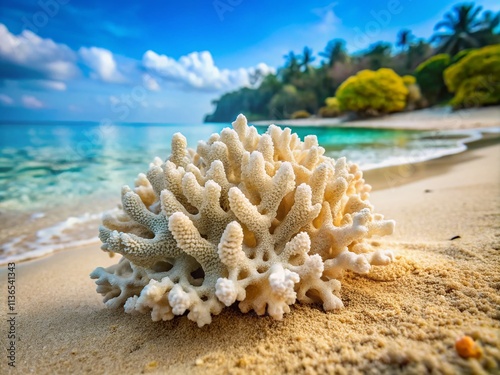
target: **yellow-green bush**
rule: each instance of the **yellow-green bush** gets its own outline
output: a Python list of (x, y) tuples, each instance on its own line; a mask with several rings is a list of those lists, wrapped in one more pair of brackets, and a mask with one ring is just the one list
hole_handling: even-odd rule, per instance
[(410, 75), (404, 75), (402, 78), (405, 85), (408, 87), (411, 85), (417, 84), (416, 83), (416, 78), (414, 76)]
[(500, 44), (485, 47), (469, 53), (457, 62), (446, 69), (444, 73), (444, 79), (449, 91), (456, 94), (450, 103), (455, 107), (474, 107), (493, 104), (500, 103)]
[(325, 99), (325, 103), (327, 107), (334, 109), (339, 109), (339, 102), (337, 98), (335, 97), (328, 97)]
[(337, 109), (332, 108), (327, 106), (324, 106), (320, 108), (318, 113), (321, 118), (330, 118), (337, 117), (339, 116), (341, 112)]
[(406, 75), (402, 77), (402, 78), (405, 85), (408, 89), (407, 103), (406, 108), (408, 110), (412, 110), (425, 107), (425, 101), (423, 99), (419, 85), (416, 82), (416, 78), (410, 75)]
[(297, 110), (299, 111), (295, 111), (291, 116), (291, 119), (298, 119), (309, 118), (311, 115), (308, 111), (304, 110)]
[(321, 107), (319, 110), (319, 116), (323, 118), (328, 118), (337, 117), (341, 114), (340, 107), (338, 100), (336, 97), (329, 97), (325, 99), (325, 102), (326, 106)]
[(450, 65), (451, 57), (447, 54), (438, 54), (428, 59), (420, 64), (415, 71), (416, 80), (421, 89), (422, 93), (431, 105), (448, 99), (449, 95), (443, 79), (443, 71)]
[(469, 49), (465, 49), (459, 52), (453, 56), (451, 60), (451, 64), (454, 64), (459, 61), (470, 53), (476, 50), (471, 48)]
[(426, 102), (421, 93), (420, 87), (416, 84), (413, 84), (408, 86), (407, 108), (405, 109), (410, 110), (412, 110), (426, 107), (427, 102)]
[(336, 94), (341, 110), (353, 111), (364, 114), (373, 115), (402, 111), (405, 107), (408, 94), (408, 89), (405, 85), (403, 79), (391, 69), (383, 68), (376, 71), (368, 70), (359, 71), (355, 76), (350, 77), (343, 82), (337, 90)]

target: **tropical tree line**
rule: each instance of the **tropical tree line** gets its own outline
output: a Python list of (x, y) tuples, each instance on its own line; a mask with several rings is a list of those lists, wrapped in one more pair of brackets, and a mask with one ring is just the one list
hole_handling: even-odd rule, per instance
[[(363, 107), (359, 96), (371, 90), (386, 90), (385, 95), (390, 97), (394, 86), (394, 97), (406, 96), (403, 108), (400, 100), (397, 105), (380, 105), (383, 110), (373, 109), (368, 102), (368, 110), (353, 110), (358, 113), (369, 115), (391, 112), (391, 108), (412, 109), (448, 102), (453, 99), (453, 92), (447, 87), (444, 75), (447, 68), (463, 59), (474, 50), (486, 46), (500, 44), (500, 12), (483, 11), (482, 7), (471, 4), (458, 5), (444, 15), (443, 20), (435, 25), (435, 32), (430, 40), (419, 39), (408, 29), (401, 30), (397, 35), (395, 48), (388, 42), (377, 42), (364, 51), (349, 55), (344, 40), (334, 39), (316, 56), (307, 45), (301, 53), (290, 52), (284, 56), (285, 62), (275, 73), (262, 77), (257, 73), (253, 80), (255, 85), (227, 93), (212, 102), (215, 106), (215, 111), (204, 119), (208, 122), (227, 122), (233, 120), (239, 113), (243, 113), (251, 120), (296, 118), (317, 115), (323, 117), (333, 117), (346, 110)], [(477, 67), (491, 84), (500, 78), (495, 76), (497, 70), (489, 66), (485, 68)], [(495, 50), (488, 52), (489, 64), (497, 65)], [(354, 107), (345, 106), (347, 97)], [(474, 58), (474, 64), (481, 64), (478, 58)], [(313, 65), (316, 60), (320, 64)]]

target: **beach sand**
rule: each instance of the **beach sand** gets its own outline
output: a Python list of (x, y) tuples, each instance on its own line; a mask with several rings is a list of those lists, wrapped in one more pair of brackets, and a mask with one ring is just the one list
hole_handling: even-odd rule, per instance
[(258, 125), (267, 125), (272, 124), (287, 126), (330, 126), (397, 129), (420, 130), (467, 129), (477, 128), (498, 127), (500, 120), (500, 106), (490, 106), (492, 107), (474, 108), (452, 111), (450, 107), (436, 107), (406, 112), (396, 113), (380, 117), (353, 121), (343, 122), (343, 118), (317, 118), (257, 121), (252, 123)]
[[(59, 253), (47, 258), (16, 265), (16, 334), (16, 370), (8, 369), (5, 348), (0, 361), (0, 373), (68, 374), (74, 373), (121, 374), (156, 373), (179, 374), (221, 374), (334, 373), (345, 374), (368, 373), (500, 373), (500, 168), (500, 147), (498, 143), (417, 165), (372, 171), (365, 176), (376, 188), (370, 199), (377, 211), (398, 222), (395, 234), (379, 241), (380, 246), (396, 250), (397, 262), (387, 267), (377, 267), (368, 275), (348, 275), (342, 282), (341, 296), (345, 309), (326, 313), (317, 305), (295, 305), (282, 321), (240, 313), (236, 307), (227, 308), (208, 326), (201, 328), (184, 316), (167, 322), (152, 322), (147, 315), (131, 316), (120, 310), (106, 310), (89, 274), (95, 267), (115, 264), (119, 257), (110, 258), (96, 245)], [(456, 339), (464, 335), (472, 336), (482, 352), (481, 357), (465, 359), (458, 356), (454, 346)], [(7, 272), (4, 267), (0, 272), (3, 297), (6, 289)], [(6, 346), (6, 319), (2, 318), (2, 347)], [(2, 317), (6, 316), (6, 302), (2, 302)]]

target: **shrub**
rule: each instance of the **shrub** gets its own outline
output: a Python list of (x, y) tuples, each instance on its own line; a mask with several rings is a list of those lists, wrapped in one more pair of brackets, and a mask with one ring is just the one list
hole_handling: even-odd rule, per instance
[(470, 53), (476, 50), (477, 49), (465, 49), (455, 54), (451, 60), (451, 64), (455, 64)]
[(314, 113), (317, 109), (317, 98), (314, 92), (306, 90), (299, 90), (293, 85), (289, 84), (284, 86), (281, 90), (272, 97), (268, 108), (272, 117), (279, 118), (289, 118), (294, 112), (305, 109)]
[(319, 116), (323, 118), (328, 118), (337, 117), (341, 114), (339, 102), (337, 98), (335, 97), (329, 97), (325, 99), (325, 102), (326, 106), (320, 108), (319, 111)]
[(376, 71), (368, 70), (361, 71), (345, 80), (337, 90), (336, 95), (340, 106), (340, 110), (354, 111), (362, 114), (373, 115), (400, 111), (404, 110), (408, 93), (408, 89), (405, 85), (402, 78), (391, 69), (383, 68)]
[(448, 99), (449, 95), (444, 82), (443, 75), (444, 70), (450, 65), (450, 56), (447, 54), (438, 54), (428, 59), (420, 64), (415, 71), (416, 80), (423, 94), (431, 105), (439, 102), (443, 100)]
[(406, 110), (412, 110), (425, 107), (425, 100), (423, 99), (419, 85), (416, 82), (416, 78), (410, 75), (406, 75), (402, 77), (402, 78), (405, 85), (408, 89), (408, 93), (407, 100)]
[[(273, 96), (269, 104), (269, 110), (273, 117), (283, 118), (288, 117), (289, 114), (301, 108), (299, 95), (297, 89), (292, 85), (285, 85), (280, 91)], [(276, 116), (277, 113), (280, 116)]]
[(412, 85), (416, 84), (416, 78), (414, 76), (410, 75), (404, 75), (402, 78), (405, 85), (408, 87)]
[(340, 114), (341, 113), (339, 109), (335, 109), (327, 106), (324, 106), (319, 109), (319, 113), (318, 113), (321, 118), (331, 118), (338, 117)]
[(291, 116), (291, 119), (298, 119), (309, 118), (311, 115), (308, 111), (304, 110), (297, 110), (299, 111), (295, 111)]
[(339, 102), (337, 98), (335, 97), (328, 97), (325, 99), (325, 103), (327, 107), (334, 109), (339, 109)]
[(426, 101), (423, 97), (421, 93), (420, 87), (416, 84), (413, 84), (408, 86), (408, 90), (407, 105), (406, 109), (409, 110), (414, 110), (419, 108), (423, 108), (427, 106), (427, 102)]
[(493, 104), (500, 103), (500, 44), (496, 45), (484, 47), (469, 53), (455, 64), (446, 69), (444, 73), (445, 82), (450, 92), (456, 93), (451, 103), (454, 107), (474, 107)]

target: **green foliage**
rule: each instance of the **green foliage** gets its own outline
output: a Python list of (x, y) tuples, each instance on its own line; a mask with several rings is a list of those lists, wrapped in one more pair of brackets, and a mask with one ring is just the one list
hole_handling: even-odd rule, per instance
[(450, 65), (456, 63), (469, 54), (471, 52), (476, 50), (474, 49), (464, 49), (452, 57)]
[(338, 99), (335, 97), (328, 97), (325, 101), (326, 106), (321, 107), (319, 110), (319, 116), (323, 118), (328, 118), (337, 117), (341, 114), (340, 105)]
[(416, 83), (416, 78), (414, 76), (408, 75), (404, 75), (402, 78), (404, 83), (407, 87)]
[(437, 41), (441, 44), (438, 47), (438, 52), (446, 52), (453, 56), (467, 48), (481, 47), (494, 43), (498, 43), (498, 34), (494, 32), (498, 28), (500, 21), (500, 12), (496, 13), (489, 11), (483, 12), (481, 19), (479, 16), (482, 10), (481, 6), (476, 7), (474, 3), (465, 3), (454, 6), (452, 11), (446, 13), (443, 20), (437, 23), (434, 28), (437, 32), (432, 37), (431, 42)]
[(426, 101), (423, 97), (421, 93), (420, 87), (416, 83), (408, 86), (408, 90), (407, 105), (406, 109), (409, 110), (414, 110), (419, 108), (423, 108), (427, 106), (427, 102)]
[(444, 70), (450, 65), (450, 55), (446, 54), (438, 54), (426, 60), (417, 67), (415, 71), (416, 80), (423, 94), (431, 105), (435, 104), (447, 98), (448, 94), (445, 83), (444, 84), (443, 74)]
[(302, 119), (311, 117), (311, 115), (308, 111), (304, 110), (298, 110), (300, 111), (296, 111), (291, 115), (291, 119)]
[[(240, 113), (244, 113), (251, 120), (289, 118), (295, 111), (304, 110), (325, 117), (339, 116), (342, 109), (329, 103), (319, 108), (326, 99), (330, 100), (342, 84), (346, 96), (341, 98), (345, 105), (363, 113), (374, 114), (401, 110), (405, 102), (407, 110), (448, 102), (453, 96), (448, 92), (443, 76), (445, 69), (462, 63), (479, 47), (500, 43), (500, 12), (484, 11), (473, 4), (461, 4), (453, 7), (435, 27), (436, 33), (430, 41), (415, 37), (410, 30), (402, 30), (397, 36), (396, 44), (399, 48), (395, 53), (390, 44), (385, 42), (375, 42), (365, 52), (349, 55), (344, 41), (339, 39), (330, 40), (325, 49), (317, 55), (324, 58), (320, 64), (312, 65), (317, 58), (307, 45), (300, 53), (288, 52), (284, 64), (277, 69), (277, 73), (263, 77), (260, 73), (250, 75), (250, 86), (223, 95), (212, 103), (216, 106), (213, 113), (206, 116), (205, 121), (224, 122), (232, 121)], [(457, 88), (452, 103), (457, 106), (481, 105), (496, 102), (499, 73), (492, 67), (492, 73), (462, 77), (464, 85)], [(375, 70), (384, 67), (402, 76), (388, 84), (387, 79), (373, 78), (373, 86), (360, 84), (358, 74), (367, 69)], [(403, 90), (397, 88), (395, 98), (382, 98), (384, 90), (389, 88), (388, 95), (399, 86), (401, 78), (407, 93), (403, 101)], [(445, 53), (432, 56), (436, 51)], [(435, 49), (434, 40), (440, 43)], [(374, 96), (369, 99), (367, 93)]]
[(329, 97), (325, 99), (325, 103), (327, 107), (334, 109), (340, 109), (340, 105), (338, 99), (335, 97)]
[(376, 71), (368, 70), (364, 70), (349, 78), (345, 82), (341, 84), (337, 91), (336, 96), (339, 102), (341, 110), (354, 111), (362, 114), (375, 115), (386, 113), (396, 112), (404, 110), (408, 93), (408, 89), (405, 85), (403, 79), (391, 69), (382, 68)]
[(379, 42), (370, 46), (368, 52), (364, 55), (367, 57), (370, 69), (375, 70), (382, 68), (383, 66), (387, 66), (390, 60), (391, 54), (391, 44), (384, 42)]
[(344, 63), (348, 60), (348, 56), (345, 47), (345, 41), (338, 39), (333, 40), (329, 41), (324, 51), (319, 53), (319, 55), (326, 58), (328, 62), (328, 66), (331, 68), (337, 63)]
[(425, 107), (425, 102), (423, 99), (420, 87), (416, 82), (416, 78), (411, 75), (406, 75), (402, 77), (402, 78), (405, 85), (408, 89), (408, 93), (407, 100), (406, 110), (414, 110), (418, 108), (422, 108)]
[(317, 101), (316, 94), (311, 91), (299, 91), (294, 85), (289, 84), (282, 87), (281, 92), (279, 92), (273, 96), (269, 104), (269, 112), (275, 116), (273, 117), (289, 118), (291, 114), (299, 110), (305, 109), (314, 113), (317, 109)]
[(302, 108), (297, 88), (290, 84), (286, 84), (288, 85), (283, 86), (282, 90), (273, 96), (269, 105), (270, 109), (272, 113), (285, 114), (290, 114)]
[(414, 38), (413, 37), (411, 30), (406, 29), (402, 29), (399, 33), (398, 32), (396, 45), (400, 47), (403, 51), (405, 49), (410, 45), (410, 41)]
[(500, 103), (500, 44), (486, 47), (471, 52), (444, 71), (444, 78), (449, 91), (456, 94), (450, 103), (456, 107), (474, 107), (493, 104)]
[(275, 74), (270, 74), (265, 77), (260, 85), (257, 89), (243, 88), (236, 91), (224, 94), (220, 99), (212, 102), (216, 105), (215, 112), (205, 117), (205, 122), (225, 122), (232, 121), (240, 113), (245, 114), (249, 120), (253, 121), (270, 118), (270, 114), (268, 108), (269, 103), (274, 95), (280, 91), (283, 86)]
[(337, 117), (342, 113), (337, 109), (333, 109), (329, 107), (325, 106), (324, 106), (320, 108), (318, 112), (319, 117), (324, 118), (332, 118)]

